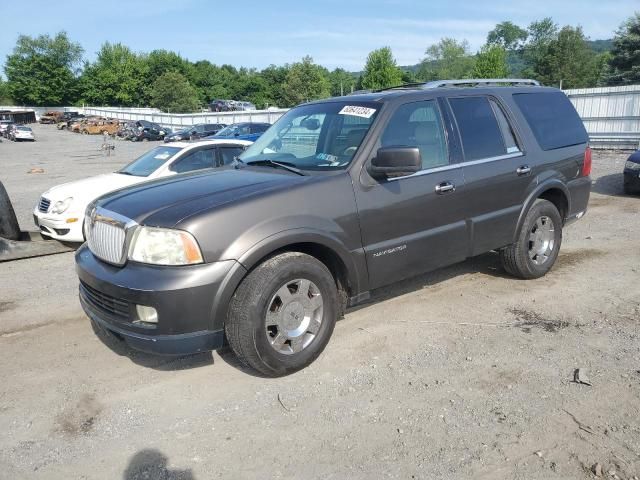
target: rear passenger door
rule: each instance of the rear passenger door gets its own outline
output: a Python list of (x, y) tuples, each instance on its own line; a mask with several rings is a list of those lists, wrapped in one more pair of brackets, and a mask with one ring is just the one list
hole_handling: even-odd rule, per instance
[(370, 289), (377, 288), (465, 258), (468, 247), (468, 239), (463, 198), (464, 190), (464, 180), (461, 167), (452, 161), (447, 144), (447, 133), (437, 100), (426, 100), (399, 105), (389, 119), (372, 154), (374, 157), (379, 147), (396, 146), (416, 147), (420, 150), (423, 170), (410, 176), (382, 179), (372, 179), (364, 170), (359, 181), (354, 185), (363, 242), (369, 273)]
[(533, 168), (522, 147), (521, 141), (512, 118), (502, 103), (496, 97), (485, 95), (450, 97), (448, 102), (454, 117), (461, 143), (464, 157), (463, 169), (465, 181), (464, 201), (471, 231), (471, 240), (469, 256), (480, 254), (512, 243), (515, 229), (526, 195), (527, 189), (533, 178), (531, 174)]

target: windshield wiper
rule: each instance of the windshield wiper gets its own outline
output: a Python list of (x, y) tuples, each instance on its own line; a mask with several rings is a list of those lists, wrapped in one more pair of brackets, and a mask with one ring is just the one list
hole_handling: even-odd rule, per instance
[(126, 171), (119, 171), (116, 173), (127, 175), (133, 176), (134, 174), (131, 173)]
[(279, 162), (269, 159), (263, 159), (247, 162), (237, 159), (241, 162), (247, 165), (251, 165), (270, 166), (276, 168), (282, 168), (302, 176), (306, 175), (299, 169), (295, 167), (291, 164), (287, 162)]

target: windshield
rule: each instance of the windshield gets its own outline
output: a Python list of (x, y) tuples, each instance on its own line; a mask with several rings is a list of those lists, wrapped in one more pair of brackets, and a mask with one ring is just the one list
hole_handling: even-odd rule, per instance
[(143, 177), (147, 177), (155, 171), (166, 162), (177, 154), (182, 149), (178, 147), (162, 146), (153, 149), (146, 153), (129, 164), (119, 171), (118, 173)]
[(304, 105), (290, 110), (282, 117), (239, 157), (243, 162), (249, 164), (253, 161), (268, 160), (285, 163), (304, 170), (333, 170), (346, 168), (353, 158), (361, 143), (376, 117), (381, 105), (373, 102), (343, 101)]
[(250, 129), (248, 125), (242, 124), (233, 124), (235, 125), (230, 125), (220, 130), (215, 136), (233, 136), (237, 133), (239, 135), (244, 135), (250, 133)]

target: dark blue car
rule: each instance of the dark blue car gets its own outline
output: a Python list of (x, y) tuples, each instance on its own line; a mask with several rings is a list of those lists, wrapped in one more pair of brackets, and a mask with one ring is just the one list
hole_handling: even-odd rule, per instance
[(638, 150), (627, 159), (623, 173), (624, 177), (624, 191), (628, 194), (640, 194), (640, 150)]
[(239, 140), (256, 141), (272, 124), (267, 123), (243, 122), (230, 125), (224, 128), (214, 135), (206, 137), (206, 139), (211, 139), (230, 138)]

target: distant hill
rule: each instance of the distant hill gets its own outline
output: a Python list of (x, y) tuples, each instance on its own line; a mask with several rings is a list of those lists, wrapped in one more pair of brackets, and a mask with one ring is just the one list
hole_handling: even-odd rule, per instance
[[(604, 39), (600, 40), (587, 40), (587, 43), (594, 52), (599, 54), (611, 50), (613, 46), (613, 39)], [(521, 56), (514, 52), (509, 52), (507, 59), (507, 63), (511, 72), (518, 72), (522, 70), (524, 66)], [(416, 73), (420, 67), (420, 63), (413, 65), (398, 66), (401, 70), (413, 73)], [(356, 77), (361, 76), (362, 71), (358, 72), (352, 72), (350, 73)]]

